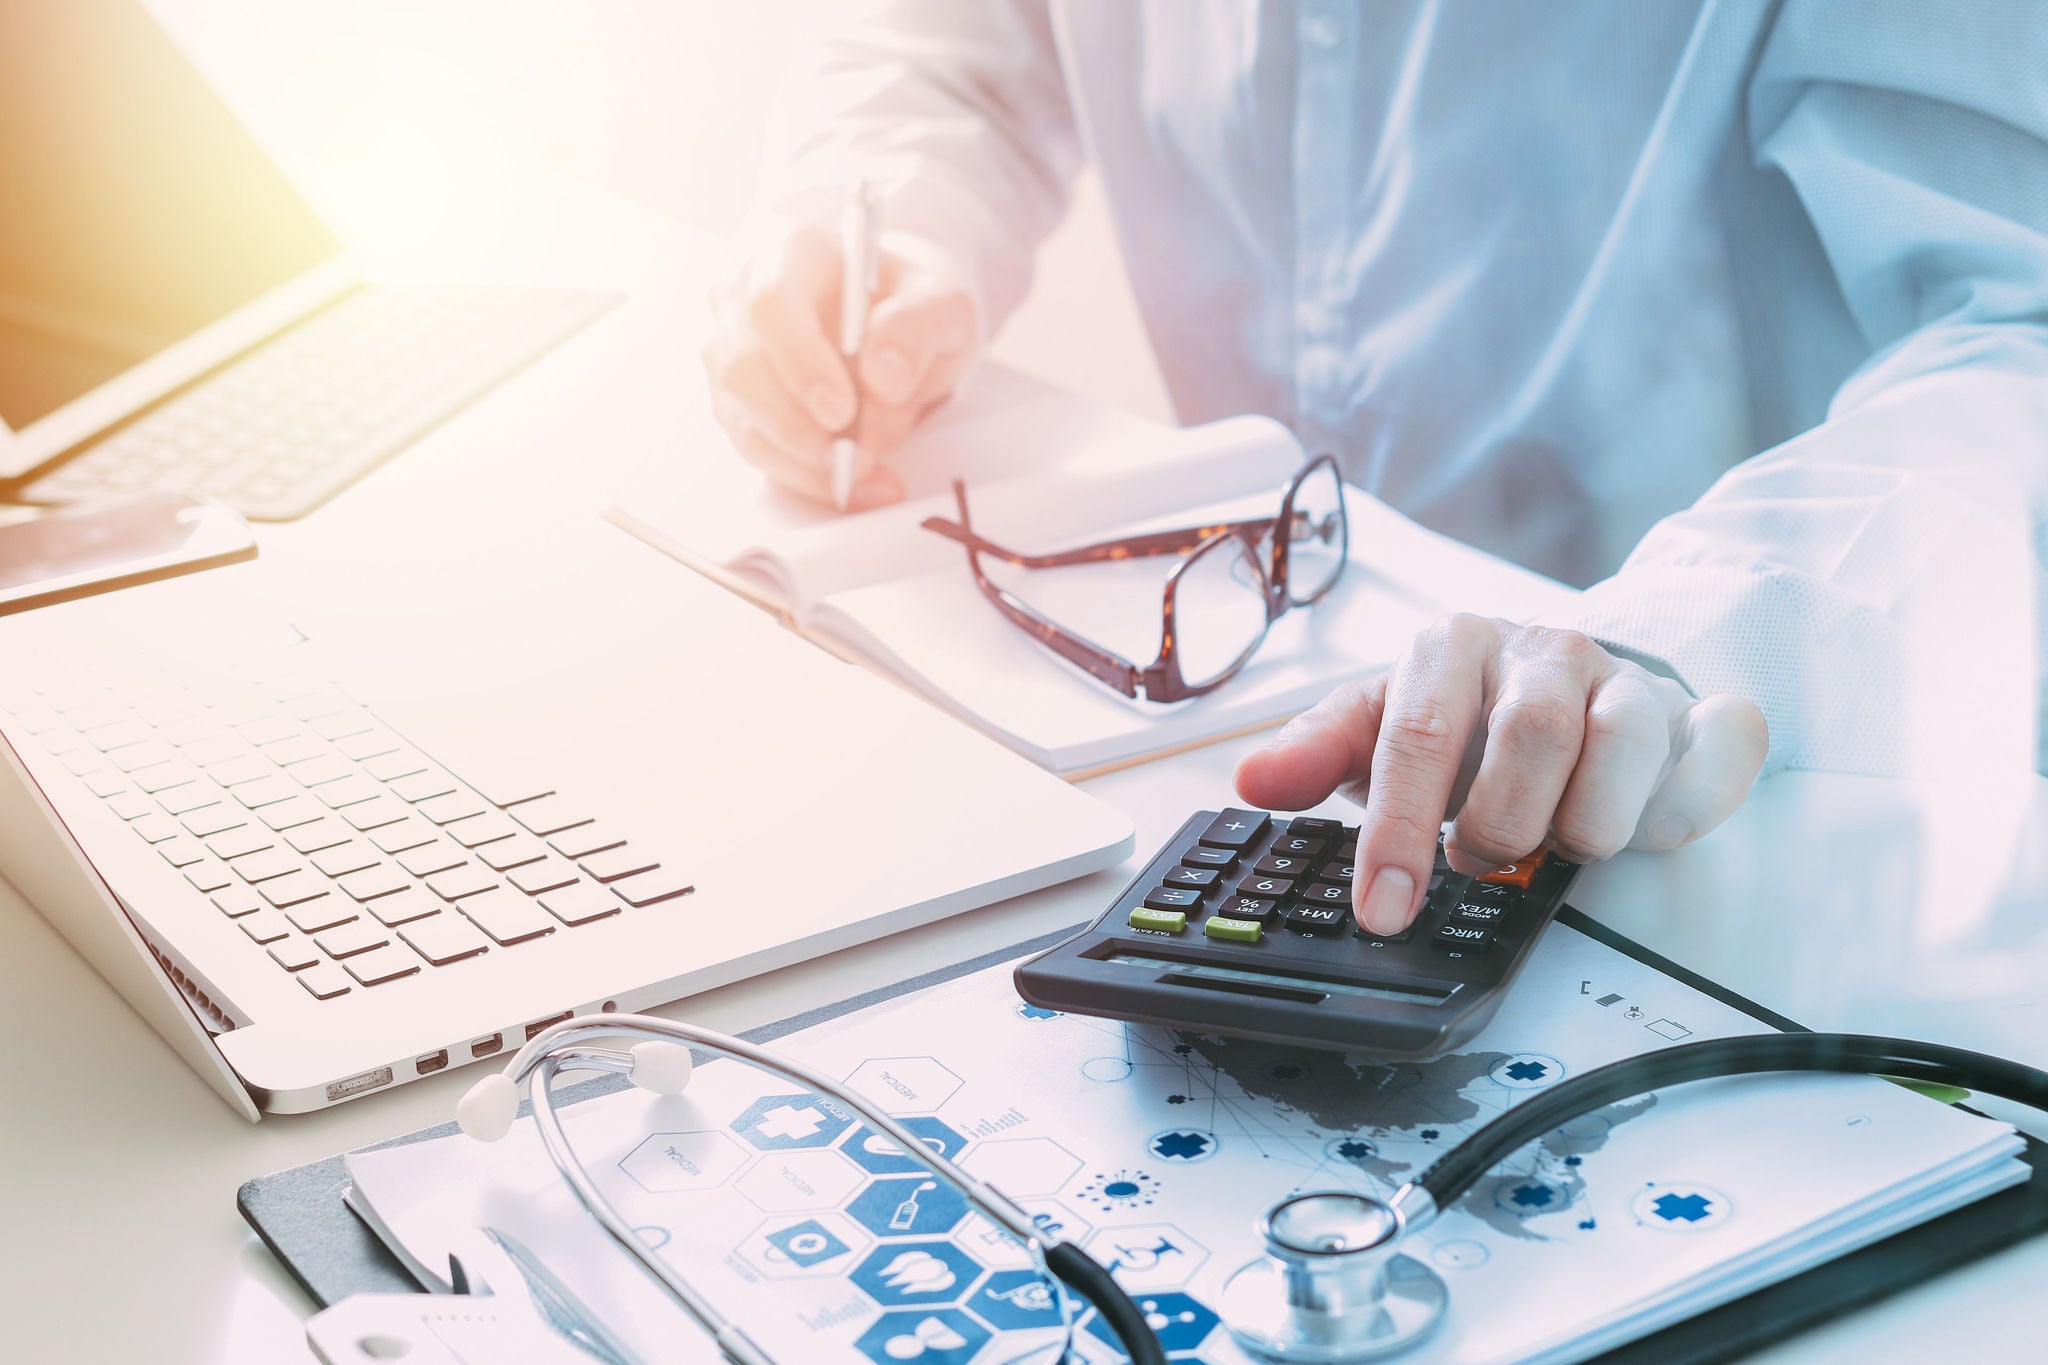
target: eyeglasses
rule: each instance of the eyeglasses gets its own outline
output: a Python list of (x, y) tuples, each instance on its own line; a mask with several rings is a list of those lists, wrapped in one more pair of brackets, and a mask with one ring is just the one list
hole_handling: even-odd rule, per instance
[[(1284, 485), (1275, 517), (1148, 533), (1046, 554), (1021, 554), (982, 538), (972, 530), (964, 484), (953, 482), (959, 521), (930, 517), (922, 526), (966, 546), (970, 568), (981, 591), (1003, 615), (1047, 648), (1125, 696), (1166, 704), (1205, 694), (1232, 678), (1258, 649), (1273, 622), (1294, 607), (1310, 605), (1328, 593), (1348, 562), (1348, 526), (1341, 479), (1334, 457), (1326, 454), (1310, 460)], [(1185, 554), (1164, 583), (1161, 648), (1155, 662), (1143, 668), (1059, 625), (989, 578), (980, 559), (985, 555), (1029, 570), (1166, 555)]]

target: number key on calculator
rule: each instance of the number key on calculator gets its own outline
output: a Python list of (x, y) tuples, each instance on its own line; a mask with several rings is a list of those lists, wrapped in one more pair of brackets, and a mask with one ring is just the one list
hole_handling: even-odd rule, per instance
[(1319, 817), (1281, 819), (1259, 811), (1229, 809), (1192, 816), (1100, 918), (1080, 935), (1020, 965), (1014, 977), (1021, 996), (1039, 1007), (1386, 1057), (1423, 1057), (1463, 1043), (1490, 1018), (1538, 934), (1558, 909), (1578, 867), (1544, 853), (1474, 879), (1452, 872), (1439, 847), (1435, 873), (1418, 919), (1399, 936), (1372, 935), (1357, 925), (1351, 908), (1357, 828)]

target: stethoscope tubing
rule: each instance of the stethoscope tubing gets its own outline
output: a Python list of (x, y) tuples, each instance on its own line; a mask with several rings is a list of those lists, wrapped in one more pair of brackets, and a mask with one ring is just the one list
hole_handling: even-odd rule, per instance
[(775, 1365), (768, 1353), (650, 1248), (600, 1191), (570, 1145), (554, 1103), (553, 1084), (560, 1075), (578, 1070), (630, 1075), (632, 1054), (587, 1045), (585, 1040), (606, 1037), (660, 1038), (744, 1061), (845, 1108), (895, 1143), (905, 1156), (959, 1191), (973, 1208), (1022, 1242), (1058, 1279), (1099, 1312), (1135, 1365), (1165, 1365), (1164, 1353), (1142, 1313), (1109, 1273), (1071, 1242), (1046, 1243), (1030, 1219), (1005, 1196), (966, 1173), (892, 1117), (846, 1093), (842, 1086), (805, 1065), (730, 1035), (654, 1017), (624, 1014), (566, 1020), (534, 1036), (501, 1073), (515, 1085), (525, 1084), (536, 1127), (548, 1155), (580, 1203), (607, 1235), (665, 1289), (717, 1346), (730, 1365)]
[[(1100, 1313), (1135, 1365), (1164, 1365), (1164, 1352), (1142, 1313), (1107, 1270), (1069, 1242), (1045, 1243), (1024, 1213), (999, 1192), (968, 1175), (890, 1116), (849, 1095), (838, 1083), (791, 1059), (729, 1035), (649, 1016), (612, 1015), (568, 1020), (542, 1032), (524, 1046), (502, 1074), (514, 1085), (524, 1084), (543, 1146), (578, 1200), (614, 1242), (652, 1276), (713, 1340), (730, 1365), (775, 1365), (768, 1353), (649, 1247), (599, 1190), (569, 1143), (553, 1098), (553, 1084), (564, 1073), (585, 1071), (633, 1075), (635, 1054), (589, 1045), (597, 1038), (662, 1039), (742, 1060), (839, 1105), (897, 1144), (905, 1156), (959, 1191), (973, 1208), (1025, 1244), (1052, 1274)], [(1523, 1145), (1606, 1105), (1693, 1081), (1775, 1072), (1865, 1074), (1964, 1087), (2048, 1111), (2048, 1071), (1961, 1048), (1907, 1039), (1838, 1033), (1785, 1033), (1684, 1043), (1593, 1070), (1525, 1100), (1466, 1139), (1392, 1197), (1397, 1237), (1422, 1225), (1467, 1193), (1474, 1183)]]
[(1950, 1046), (1901, 1038), (1839, 1033), (1782, 1033), (1685, 1043), (1610, 1064), (1564, 1082), (1515, 1106), (1454, 1148), (1410, 1184), (1427, 1193), (1437, 1209), (1446, 1209), (1488, 1171), (1524, 1144), (1606, 1105), (1692, 1081), (1773, 1072), (1868, 1074), (1963, 1087), (2048, 1111), (2048, 1072), (2013, 1061)]

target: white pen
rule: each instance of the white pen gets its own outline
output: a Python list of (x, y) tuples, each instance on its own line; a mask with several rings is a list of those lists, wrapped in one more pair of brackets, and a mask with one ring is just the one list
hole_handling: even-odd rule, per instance
[[(866, 320), (874, 291), (879, 284), (875, 197), (870, 183), (864, 180), (858, 186), (841, 217), (842, 279), (839, 346), (858, 387), (857, 359), (863, 342)], [(858, 466), (857, 426), (858, 406), (854, 418), (832, 445), (832, 493), (836, 507), (843, 512), (848, 507)]]

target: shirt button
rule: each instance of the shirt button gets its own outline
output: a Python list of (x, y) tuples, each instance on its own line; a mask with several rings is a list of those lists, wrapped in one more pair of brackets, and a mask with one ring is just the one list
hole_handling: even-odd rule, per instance
[(1306, 33), (1311, 45), (1320, 50), (1327, 51), (1334, 49), (1340, 41), (1342, 36), (1338, 23), (1328, 15), (1316, 15), (1307, 20)]

